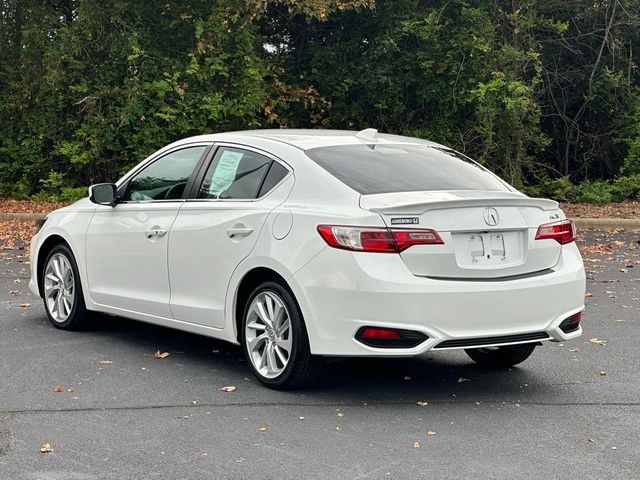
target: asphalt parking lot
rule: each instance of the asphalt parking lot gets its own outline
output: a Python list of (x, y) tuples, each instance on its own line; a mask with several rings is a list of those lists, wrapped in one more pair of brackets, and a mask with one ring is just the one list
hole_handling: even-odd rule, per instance
[[(100, 316), (92, 330), (71, 333), (50, 327), (39, 299), (28, 293), (28, 268), (23, 250), (4, 250), (0, 258), (0, 479), (281, 479), (408, 479), (419, 478), (476, 479), (640, 479), (640, 362), (638, 332), (640, 321), (640, 234), (636, 232), (585, 232), (581, 243), (589, 278), (583, 338), (562, 344), (546, 343), (523, 365), (506, 371), (486, 371), (474, 366), (462, 352), (436, 353), (412, 359), (379, 360), (359, 359), (330, 363), (315, 387), (299, 392), (275, 392), (262, 387), (252, 378), (238, 347), (202, 337), (113, 317)], [(46, 442), (54, 449), (47, 454), (39, 451)], [(154, 358), (156, 350), (170, 354), (163, 359)], [(233, 393), (219, 390), (224, 386), (235, 386)]]

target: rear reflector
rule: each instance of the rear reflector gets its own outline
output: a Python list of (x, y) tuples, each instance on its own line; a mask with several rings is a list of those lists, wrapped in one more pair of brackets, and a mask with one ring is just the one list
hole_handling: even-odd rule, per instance
[(562, 245), (564, 245), (575, 241), (576, 236), (574, 223), (569, 220), (563, 220), (561, 221), (540, 225), (535, 236), (535, 240), (550, 239), (555, 240)]
[(428, 336), (420, 332), (409, 330), (366, 326), (360, 328), (355, 335), (356, 340), (370, 347), (383, 348), (413, 348), (426, 340)]
[(319, 225), (317, 230), (328, 245), (337, 248), (355, 251), (390, 253), (399, 253), (414, 245), (444, 244), (437, 231), (429, 229), (396, 229), (365, 227)]
[(396, 339), (400, 338), (400, 334), (397, 331), (389, 329), (372, 327), (366, 327), (361, 331), (360, 336), (363, 338), (391, 338)]
[(570, 333), (574, 331), (578, 330), (581, 320), (582, 312), (578, 312), (562, 321), (559, 327), (564, 333)]

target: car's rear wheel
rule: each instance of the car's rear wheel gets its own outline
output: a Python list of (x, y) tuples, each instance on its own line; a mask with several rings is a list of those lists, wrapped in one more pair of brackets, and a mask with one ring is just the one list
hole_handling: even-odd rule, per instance
[(520, 345), (513, 345), (498, 347), (494, 347), (471, 349), (465, 349), (466, 354), (475, 362), (481, 366), (491, 368), (507, 368), (518, 364), (526, 360), (533, 352), (536, 346), (535, 344), (524, 344)]
[(290, 389), (301, 388), (310, 384), (317, 378), (324, 360), (311, 354), (305, 324), (297, 302), (288, 288), (278, 282), (270, 281), (258, 286), (249, 297), (244, 311), (241, 334), (243, 348), (248, 362), (257, 378), (266, 386), (277, 389)]
[(57, 328), (68, 330), (78, 329), (85, 324), (88, 315), (84, 301), (77, 265), (70, 249), (63, 243), (53, 248), (49, 253), (46, 259), (41, 280), (43, 287), (43, 296), (45, 309), (50, 322)]

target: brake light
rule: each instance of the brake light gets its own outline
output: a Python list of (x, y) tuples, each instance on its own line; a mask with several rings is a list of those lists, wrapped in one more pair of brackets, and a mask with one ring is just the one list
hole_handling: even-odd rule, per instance
[(561, 221), (540, 225), (535, 236), (535, 240), (548, 239), (553, 239), (562, 245), (564, 245), (575, 241), (576, 237), (575, 225), (569, 220), (563, 220)]
[(328, 245), (337, 248), (355, 251), (390, 253), (399, 253), (414, 245), (443, 244), (443, 241), (437, 232), (431, 229), (397, 229), (362, 227), (319, 225), (317, 230)]

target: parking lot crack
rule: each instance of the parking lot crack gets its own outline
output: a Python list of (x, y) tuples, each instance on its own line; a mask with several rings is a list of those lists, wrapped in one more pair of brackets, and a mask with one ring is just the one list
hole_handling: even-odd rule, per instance
[[(401, 402), (391, 401), (389, 402), (375, 402), (357, 403), (341, 402), (337, 403), (307, 402), (296, 403), (292, 402), (244, 402), (222, 403), (177, 404), (118, 406), (96, 406), (73, 408), (47, 409), (17, 409), (0, 411), (0, 415), (21, 415), (34, 414), (95, 412), (178, 409), (229, 408), (259, 407), (263, 408), (276, 407), (331, 407), (368, 408), (382, 406), (413, 406), (412, 402)], [(559, 402), (500, 400), (463, 400), (441, 401), (436, 400), (428, 402), (433, 406), (438, 405), (450, 406), (455, 405), (463, 406), (494, 405), (517, 405), (521, 407), (533, 406), (584, 407), (640, 407), (640, 402)]]

